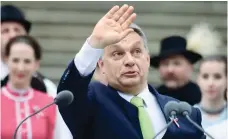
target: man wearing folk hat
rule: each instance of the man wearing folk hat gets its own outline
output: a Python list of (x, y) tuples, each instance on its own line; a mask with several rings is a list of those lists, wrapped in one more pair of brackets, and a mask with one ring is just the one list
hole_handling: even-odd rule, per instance
[(163, 84), (157, 88), (158, 92), (165, 95), (171, 96), (182, 101), (185, 101), (192, 105), (193, 105), (199, 102), (201, 98), (201, 95), (199, 87), (194, 83), (190, 80), (193, 70), (193, 66), (196, 62), (202, 58), (203, 57), (199, 54), (195, 52), (188, 50), (187, 49), (187, 43), (186, 39), (180, 36), (171, 36), (164, 38), (161, 42), (161, 46), (159, 55), (151, 57), (151, 59), (150, 63), (152, 67), (158, 68), (159, 74), (160, 72), (160, 77), (163, 82)]
[[(0, 76), (1, 82), (1, 86), (4, 86), (4, 83), (7, 82), (8, 78), (8, 68), (5, 62), (5, 47), (9, 40), (13, 38), (14, 37), (22, 35), (26, 35), (30, 33), (32, 23), (26, 19), (24, 13), (18, 8), (12, 5), (5, 5), (1, 6), (1, 53), (0, 62), (1, 72)], [(35, 74), (34, 72), (34, 77), (32, 80), (32, 86), (37, 89), (43, 92), (48, 92), (48, 94), (52, 96), (56, 96), (56, 91), (57, 89), (55, 84), (50, 80), (38, 72), (36, 72)]]
[(8, 41), (12, 38), (16, 36), (23, 35), (27, 35), (25, 34), (29, 33), (31, 26), (31, 22), (30, 22), (27, 20), (26, 20), (24, 15), (20, 10), (13, 6), (9, 5), (6, 5), (1, 7), (1, 62), (0, 60), (1, 68), (1, 79), (2, 79), (8, 74), (8, 70), (7, 66), (4, 62), (4, 57), (5, 47)]

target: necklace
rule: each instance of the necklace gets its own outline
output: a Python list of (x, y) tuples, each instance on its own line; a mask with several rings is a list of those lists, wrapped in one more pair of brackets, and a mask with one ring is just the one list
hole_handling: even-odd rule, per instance
[(219, 114), (224, 111), (224, 110), (227, 106), (227, 102), (222, 108), (214, 110), (208, 109), (201, 106), (200, 105), (201, 110), (208, 114), (214, 115)]

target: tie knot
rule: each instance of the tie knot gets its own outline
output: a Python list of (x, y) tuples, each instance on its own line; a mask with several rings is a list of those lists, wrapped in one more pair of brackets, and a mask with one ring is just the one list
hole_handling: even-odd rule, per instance
[(130, 102), (137, 107), (143, 107), (144, 106), (143, 103), (143, 99), (139, 97), (133, 97)]

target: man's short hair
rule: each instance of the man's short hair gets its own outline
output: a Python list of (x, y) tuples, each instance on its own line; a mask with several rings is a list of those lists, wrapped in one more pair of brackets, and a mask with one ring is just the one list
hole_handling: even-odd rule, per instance
[(142, 37), (144, 44), (144, 46), (149, 53), (148, 43), (147, 38), (144, 32), (143, 31), (137, 24), (133, 23), (130, 25), (130, 28), (134, 29), (134, 30), (138, 35)]

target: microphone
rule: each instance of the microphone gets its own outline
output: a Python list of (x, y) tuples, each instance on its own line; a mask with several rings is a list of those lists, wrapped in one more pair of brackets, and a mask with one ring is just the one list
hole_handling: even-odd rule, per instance
[(53, 102), (45, 106), (39, 110), (33, 113), (21, 121), (19, 125), (17, 127), (14, 133), (13, 139), (16, 139), (16, 136), (19, 128), (23, 123), (24, 122), (31, 117), (35, 115), (45, 109), (49, 107), (54, 104), (58, 105), (59, 106), (66, 106), (72, 103), (72, 102), (74, 98), (73, 94), (72, 93), (72, 92), (65, 90), (64, 90), (59, 93), (58, 94), (55, 98)]
[(171, 101), (167, 103), (164, 107), (164, 112), (166, 117), (171, 119), (171, 121), (160, 131), (152, 138), (154, 139), (159, 135), (173, 123), (176, 117), (176, 116), (179, 112), (179, 106), (178, 102), (174, 101)]
[(55, 104), (59, 106), (67, 106), (72, 103), (72, 102), (74, 98), (73, 94), (71, 94), (73, 93), (67, 90), (64, 90), (59, 93), (58, 94), (55, 98), (54, 101)]
[(201, 127), (188, 116), (191, 114), (192, 110), (191, 106), (186, 102), (180, 102), (179, 105), (180, 114), (183, 116), (185, 116), (189, 122), (193, 124), (194, 126), (205, 134), (212, 139), (215, 139)]

